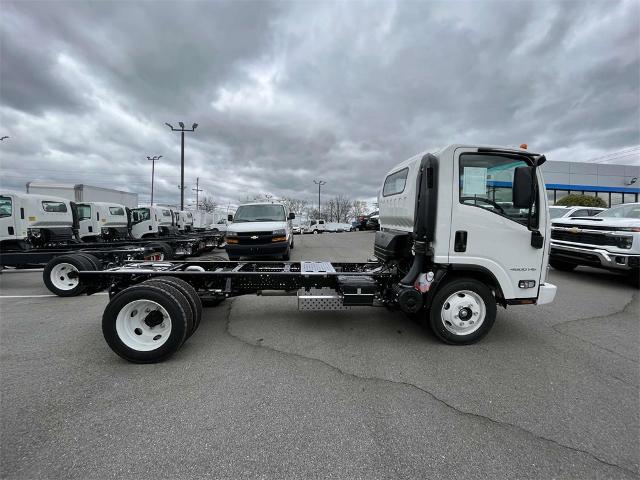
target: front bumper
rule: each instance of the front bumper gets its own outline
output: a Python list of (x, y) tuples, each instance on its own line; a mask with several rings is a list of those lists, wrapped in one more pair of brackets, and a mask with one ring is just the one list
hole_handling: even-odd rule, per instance
[(286, 241), (280, 242), (265, 244), (251, 244), (247, 245), (239, 244), (226, 244), (225, 249), (228, 255), (235, 256), (245, 256), (256, 257), (282, 255), (285, 254), (289, 246), (289, 242)]
[(545, 283), (540, 285), (537, 302), (535, 303), (538, 305), (542, 305), (552, 303), (555, 298), (557, 291), (557, 287), (554, 285), (549, 283)]
[(571, 246), (551, 241), (550, 258), (559, 260), (578, 265), (600, 267), (617, 270), (625, 271), (640, 267), (640, 255), (636, 254), (612, 253), (600, 248), (590, 248)]

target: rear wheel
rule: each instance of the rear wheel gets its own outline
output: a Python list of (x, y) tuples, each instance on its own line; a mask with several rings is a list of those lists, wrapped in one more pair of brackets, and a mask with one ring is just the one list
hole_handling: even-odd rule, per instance
[(85, 291), (85, 287), (81, 283), (79, 279), (78, 272), (82, 270), (94, 270), (93, 264), (89, 260), (82, 256), (76, 254), (74, 255), (64, 255), (56, 257), (47, 263), (43, 272), (43, 280), (47, 288), (53, 293), (62, 297), (69, 297), (79, 295)]
[(443, 341), (450, 344), (471, 344), (477, 342), (489, 332), (495, 321), (497, 307), (495, 299), (490, 289), (482, 283), (474, 279), (468, 278), (454, 279), (445, 285), (435, 294), (429, 314), (429, 320), (430, 326), (436, 336)]
[(550, 259), (549, 261), (549, 265), (555, 269), (557, 270), (564, 271), (573, 271), (577, 266), (578, 265), (574, 264), (555, 259)]
[(193, 320), (188, 302), (178, 290), (170, 285), (139, 284), (123, 290), (112, 299), (105, 309), (102, 320), (102, 328), (104, 337), (111, 349), (123, 359), (136, 363), (153, 363), (165, 360), (176, 352), (186, 339)]
[(174, 254), (173, 248), (169, 244), (165, 242), (152, 242), (144, 246), (159, 249), (163, 252), (164, 260), (169, 260), (173, 258)]
[(88, 260), (94, 268), (94, 270), (98, 270), (97, 271), (102, 269), (102, 264), (101, 260), (97, 257), (93, 255), (88, 253), (83, 252), (77, 254), (81, 256)]
[(165, 277), (156, 277), (144, 282), (146, 284), (165, 284), (170, 285), (179, 290), (186, 299), (189, 304), (193, 319), (193, 328), (188, 334), (189, 337), (197, 330), (201, 321), (203, 306), (201, 301), (194, 287), (184, 280), (176, 277), (169, 276)]

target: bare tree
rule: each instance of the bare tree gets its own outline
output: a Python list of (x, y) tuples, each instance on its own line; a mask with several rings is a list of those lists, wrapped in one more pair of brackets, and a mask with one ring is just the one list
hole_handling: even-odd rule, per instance
[(363, 215), (366, 214), (368, 208), (367, 206), (367, 202), (359, 200), (355, 200), (352, 204), (350, 210), (351, 215), (357, 219), (358, 217)]
[(215, 209), (217, 205), (214, 201), (213, 197), (205, 196), (201, 201), (199, 207), (207, 212), (213, 212)]
[(304, 212), (308, 204), (308, 201), (304, 200), (297, 199), (289, 197), (282, 197), (280, 200), (290, 211), (300, 215)]

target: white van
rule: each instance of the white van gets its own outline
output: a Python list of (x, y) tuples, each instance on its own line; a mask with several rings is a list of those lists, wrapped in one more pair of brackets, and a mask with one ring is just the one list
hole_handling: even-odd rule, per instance
[(304, 233), (320, 234), (326, 231), (326, 224), (325, 220), (320, 219), (318, 220), (310, 220), (308, 224), (304, 228)]
[(234, 215), (228, 215), (229, 223), (227, 227), (225, 248), (230, 261), (237, 260), (241, 257), (281, 256), (283, 260), (290, 260), (290, 250), (294, 248), (294, 238), (292, 232), (292, 221), (295, 217), (294, 213), (289, 212), (287, 207), (281, 203), (266, 203), (251, 203), (240, 205)]

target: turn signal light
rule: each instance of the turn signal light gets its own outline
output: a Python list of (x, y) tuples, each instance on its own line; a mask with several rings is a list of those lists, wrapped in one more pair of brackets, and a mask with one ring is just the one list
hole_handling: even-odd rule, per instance
[(277, 236), (279, 237), (274, 237), (272, 238), (272, 242), (282, 242), (286, 241), (286, 236)]
[(534, 288), (536, 284), (536, 281), (534, 280), (521, 280), (518, 285), (519, 287), (520, 288), (525, 289), (530, 288)]
[(225, 240), (227, 244), (238, 244), (238, 242), (239, 242), (237, 238), (233, 238), (225, 237)]

